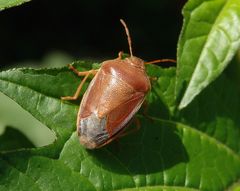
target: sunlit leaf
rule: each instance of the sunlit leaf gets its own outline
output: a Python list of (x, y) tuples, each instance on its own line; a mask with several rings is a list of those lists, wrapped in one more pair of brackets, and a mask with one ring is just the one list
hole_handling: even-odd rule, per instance
[(0, 0), (0, 11), (5, 9), (8, 8), (21, 5), (22, 4), (30, 1), (32, 0)]
[(176, 96), (179, 101), (179, 108), (181, 109), (185, 107), (206, 87), (219, 76), (234, 56), (239, 47), (240, 41), (240, 0), (213, 0), (209, 1), (195, 0), (190, 0), (185, 6), (183, 10), (184, 18), (184, 23), (178, 46), (178, 59), (176, 85)]

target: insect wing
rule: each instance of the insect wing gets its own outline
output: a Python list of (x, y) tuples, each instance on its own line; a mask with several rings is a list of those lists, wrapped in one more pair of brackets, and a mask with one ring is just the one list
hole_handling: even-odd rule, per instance
[(131, 120), (134, 114), (138, 111), (142, 104), (144, 100), (145, 96), (143, 93), (136, 93), (131, 99), (124, 103), (120, 105), (110, 112), (107, 116), (107, 124), (106, 128), (110, 136), (111, 137), (118, 133), (121, 129), (125, 127), (127, 123)]

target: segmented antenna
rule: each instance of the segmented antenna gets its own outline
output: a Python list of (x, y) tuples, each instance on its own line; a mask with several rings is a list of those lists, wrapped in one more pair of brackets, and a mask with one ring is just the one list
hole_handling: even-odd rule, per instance
[(132, 48), (132, 44), (130, 34), (127, 26), (124, 20), (122, 19), (120, 19), (120, 21), (124, 27), (124, 28), (126, 32), (127, 37), (129, 46), (129, 49), (131, 57), (133, 56)]

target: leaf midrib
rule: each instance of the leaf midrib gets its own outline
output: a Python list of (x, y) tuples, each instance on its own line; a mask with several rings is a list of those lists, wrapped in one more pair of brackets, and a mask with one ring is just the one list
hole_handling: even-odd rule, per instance
[[(4, 79), (0, 78), (0, 82), (1, 81), (13, 84), (27, 89), (35, 92), (49, 98), (53, 99), (60, 100), (59, 98), (44, 94), (45, 93), (41, 92), (38, 90), (31, 88), (26, 85), (21, 84), (14, 81), (12, 81), (8, 79)], [(2, 90), (1, 92), (3, 93)]]
[(170, 189), (181, 190), (179, 191), (183, 190), (183, 191), (187, 189), (187, 190), (192, 191), (199, 191), (199, 189), (189, 187), (179, 186), (169, 186), (163, 185), (165, 186), (148, 186), (144, 187), (146, 186), (133, 188), (128, 188), (113, 190), (116, 191), (122, 191), (135, 190), (139, 188), (142, 189), (140, 188), (149, 189), (153, 189), (151, 188), (156, 189), (156, 188), (163, 189)]

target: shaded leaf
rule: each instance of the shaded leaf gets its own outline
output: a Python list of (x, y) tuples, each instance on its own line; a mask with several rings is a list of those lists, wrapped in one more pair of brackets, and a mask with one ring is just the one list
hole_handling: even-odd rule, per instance
[(221, 75), (220, 78), (213, 83), (196, 99), (185, 109), (181, 113), (181, 118), (182, 122), (190, 125), (206, 133), (210, 136), (215, 138), (225, 144), (237, 153), (240, 153), (240, 144), (239, 140), (240, 134), (240, 121), (239, 117), (240, 107), (240, 98), (238, 85), (233, 82), (229, 76), (225, 75)]
[(0, 136), (0, 143), (4, 143), (5, 144), (0, 144), (0, 151), (14, 150), (22, 148), (32, 148), (34, 147), (33, 143), (18, 130), (10, 127), (6, 127), (6, 128), (3, 135)]
[[(90, 182), (94, 184), (98, 190), (116, 190), (121, 189), (124, 184), (127, 187), (146, 187), (161, 185), (169, 186), (169, 188), (176, 186), (184, 188), (193, 188), (207, 190), (220, 190), (228, 185), (231, 180), (231, 175), (238, 176), (238, 171), (240, 163), (239, 157), (226, 147), (217, 143), (217, 141), (185, 125), (175, 123), (163, 122), (156, 120), (151, 124), (146, 119), (141, 121), (143, 130), (133, 137), (129, 137), (123, 138), (120, 142), (119, 149), (116, 149), (116, 145), (111, 145), (103, 149), (95, 151), (87, 151), (80, 146), (75, 134), (66, 144), (59, 159), (62, 160), (75, 171), (80, 173), (89, 178)], [(214, 165), (214, 169), (208, 168)], [(71, 159), (77, 155), (75, 160)], [(211, 183), (213, 180), (214, 184)], [(220, 176), (215, 176), (217, 174)]]
[(29, 177), (25, 174), (16, 169), (3, 160), (0, 159), (0, 185), (1, 185), (0, 189), (3, 190), (27, 190), (30, 188), (34, 191), (38, 191), (40, 190), (38, 186), (36, 185), (35, 184), (31, 177)]

